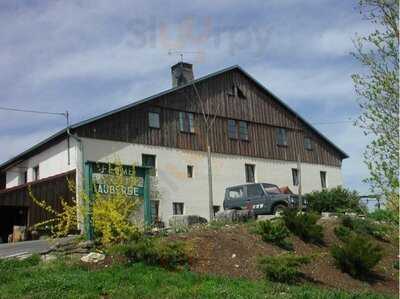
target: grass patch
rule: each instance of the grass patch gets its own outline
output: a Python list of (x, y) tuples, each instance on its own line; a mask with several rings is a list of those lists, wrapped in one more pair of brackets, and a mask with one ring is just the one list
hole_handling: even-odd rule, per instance
[(348, 293), (332, 290), (323, 290), (307, 284), (300, 287), (259, 281), (254, 282), (242, 279), (235, 279), (206, 276), (201, 276), (187, 271), (173, 272), (157, 267), (144, 265), (140, 263), (129, 265), (115, 265), (95, 271), (91, 271), (78, 264), (67, 261), (60, 260), (54, 262), (34, 264), (22, 267), (18, 265), (13, 269), (9, 268), (8, 271), (1, 271), (1, 278), (7, 277), (7, 281), (0, 279), (0, 298), (98, 298), (102, 296), (109, 298), (324, 298), (328, 299), (332, 298), (390, 298), (382, 295), (369, 293)]
[(131, 262), (143, 262), (149, 265), (159, 265), (165, 268), (171, 269), (175, 269), (180, 266), (187, 264), (189, 260), (192, 250), (189, 244), (179, 241), (175, 241), (159, 238), (146, 237), (135, 241), (110, 247), (107, 252), (112, 255), (121, 255), (126, 257)]

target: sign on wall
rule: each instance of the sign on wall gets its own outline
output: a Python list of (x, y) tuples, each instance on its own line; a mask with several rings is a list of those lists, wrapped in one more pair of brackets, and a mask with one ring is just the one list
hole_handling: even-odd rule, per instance
[[(143, 197), (143, 173), (139, 171), (140, 175), (136, 174), (136, 169), (133, 168), (133, 166), (126, 165), (118, 166), (114, 164), (104, 163), (94, 163), (93, 166), (92, 175), (94, 192), (104, 195), (114, 194), (121, 193), (124, 195), (131, 197)], [(110, 179), (107, 180), (108, 177), (116, 176), (120, 176), (122, 170), (122, 177), (128, 177), (125, 181), (120, 184), (116, 184)], [(132, 180), (129, 178), (135, 176), (139, 179), (137, 183), (139, 185), (132, 185)]]
[[(150, 167), (144, 167), (124, 165), (120, 166), (110, 163), (87, 161), (85, 164), (85, 175), (84, 173), (85, 191), (89, 197), (88, 206), (88, 212), (85, 216), (85, 231), (89, 240), (93, 240), (93, 228), (91, 216), (91, 206), (94, 192), (106, 195), (113, 194), (120, 192), (128, 196), (137, 197), (143, 197), (144, 201), (144, 221), (146, 225), (150, 225), (152, 220), (150, 200), (149, 173), (151, 169)], [(106, 179), (112, 177), (121, 177), (118, 171), (122, 171), (123, 177), (128, 178), (125, 180), (123, 179), (116, 183), (112, 180)], [(132, 185), (132, 176), (139, 178), (137, 185)]]

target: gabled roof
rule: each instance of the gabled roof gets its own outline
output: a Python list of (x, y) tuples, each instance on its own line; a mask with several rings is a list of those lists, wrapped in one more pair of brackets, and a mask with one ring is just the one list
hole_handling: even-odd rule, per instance
[[(237, 70), (246, 76), (265, 92), (271, 96), (280, 104), (293, 114), (319, 136), (341, 154), (343, 158), (348, 158), (348, 155), (338, 147), (325, 136), (315, 128), (302, 117), (274, 94), (254, 78), (238, 65), (235, 65), (212, 73), (194, 80), (184, 85), (172, 88), (135, 102), (110, 111), (77, 123), (70, 126), (70, 130), (72, 130), (92, 122), (119, 112), (159, 98), (161, 96), (173, 93), (191, 85), (219, 75), (232, 70)], [(43, 146), (67, 134), (67, 129), (65, 128), (52, 135), (48, 138), (30, 148), (18, 155), (1, 164), (0, 165), (0, 171), (1, 171), (29, 157), (34, 151), (39, 150)]]

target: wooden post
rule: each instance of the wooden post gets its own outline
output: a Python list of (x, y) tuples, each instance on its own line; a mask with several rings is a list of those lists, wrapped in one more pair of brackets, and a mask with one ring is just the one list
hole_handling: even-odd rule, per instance
[(213, 194), (212, 177), (212, 171), (211, 152), (210, 145), (208, 145), (207, 147), (207, 151), (208, 169), (208, 176), (209, 194), (209, 206), (210, 220), (211, 222), (214, 218), (213, 198)]
[(149, 175), (150, 169), (146, 168), (143, 169), (144, 175), (143, 188), (144, 188), (143, 192), (144, 202), (144, 221), (146, 226), (150, 226), (152, 221), (151, 212), (150, 192), (150, 179)]
[(85, 184), (85, 192), (87, 196), (86, 208), (85, 223), (85, 228), (86, 238), (89, 240), (93, 240), (94, 232), (92, 214), (92, 210), (93, 190), (92, 175), (93, 171), (92, 167), (92, 163), (86, 161), (85, 165), (84, 178), (83, 177)]
[(298, 178), (298, 187), (299, 205), (299, 210), (301, 211), (303, 208), (302, 191), (302, 180), (301, 163), (300, 156), (301, 155), (297, 154), (297, 160)]

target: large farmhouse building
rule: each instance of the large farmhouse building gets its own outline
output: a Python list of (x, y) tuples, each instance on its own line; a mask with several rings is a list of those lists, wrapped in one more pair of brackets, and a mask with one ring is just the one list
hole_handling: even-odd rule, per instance
[(238, 66), (230, 67), (198, 79), (194, 78), (191, 64), (180, 62), (171, 68), (173, 88), (150, 97), (76, 124), (59, 132), (17, 156), (0, 165), (0, 208), (3, 212), (0, 218), (6, 219), (31, 225), (46, 216), (36, 212), (35, 216), (30, 209), (34, 209), (26, 196), (26, 184), (33, 181), (44, 197), (63, 195), (70, 198), (64, 184), (59, 182), (61, 176), (75, 178), (77, 185), (82, 185), (84, 161), (111, 162), (117, 158), (124, 164), (135, 164), (155, 167), (160, 197), (157, 202), (153, 202), (153, 213), (166, 223), (173, 214), (196, 214), (209, 219), (207, 148), (204, 114), (213, 120), (209, 136), (212, 155), (213, 189), (215, 210), (221, 209), (226, 187), (253, 181), (274, 183), (279, 186), (288, 186), (294, 193), (298, 191), (298, 160), (301, 160), (301, 181), (303, 193), (342, 184), (341, 164), (347, 155), (278, 98)]

